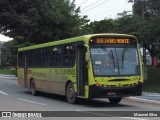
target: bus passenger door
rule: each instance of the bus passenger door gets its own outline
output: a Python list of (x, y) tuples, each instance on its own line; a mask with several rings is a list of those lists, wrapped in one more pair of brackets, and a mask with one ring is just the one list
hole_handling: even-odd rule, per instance
[(28, 68), (27, 56), (25, 54), (24, 59), (24, 85), (25, 89), (27, 86), (27, 80)]
[(78, 42), (77, 45), (78, 46), (77, 49), (76, 57), (76, 61), (77, 71), (76, 69), (77, 73), (76, 72), (77, 76), (77, 96), (85, 96), (85, 85), (87, 82), (88, 77), (87, 76), (87, 65), (85, 59), (85, 55), (86, 51), (84, 45), (84, 43), (82, 42)]

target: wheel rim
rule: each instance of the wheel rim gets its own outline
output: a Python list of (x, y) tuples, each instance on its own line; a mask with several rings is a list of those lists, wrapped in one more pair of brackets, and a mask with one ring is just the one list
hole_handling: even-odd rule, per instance
[(35, 89), (33, 81), (31, 84), (31, 93), (34, 94), (35, 93)]
[(68, 97), (69, 99), (73, 99), (74, 97), (74, 91), (72, 87), (69, 87), (68, 92)]
[(76, 95), (74, 89), (74, 87), (72, 83), (69, 83), (67, 86), (66, 93), (66, 97), (68, 102), (72, 104), (75, 103), (76, 99)]

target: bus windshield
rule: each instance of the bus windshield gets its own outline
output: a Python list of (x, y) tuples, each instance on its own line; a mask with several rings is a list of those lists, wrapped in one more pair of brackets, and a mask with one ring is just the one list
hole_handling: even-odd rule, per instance
[(112, 45), (108, 46), (106, 45), (103, 45), (99, 46), (91, 46), (91, 54), (93, 69), (95, 77), (96, 76), (118, 76), (139, 75), (140, 73), (140, 65), (139, 60), (138, 53), (136, 45), (117, 45), (119, 46)]

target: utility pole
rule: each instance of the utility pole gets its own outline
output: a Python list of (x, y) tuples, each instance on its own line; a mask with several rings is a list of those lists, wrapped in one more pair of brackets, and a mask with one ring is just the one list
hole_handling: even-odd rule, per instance
[[(146, 60), (146, 50), (145, 46), (144, 48), (145, 44), (144, 40), (142, 40), (142, 44), (141, 42), (143, 49), (143, 68), (144, 80), (147, 80), (147, 73)], [(127, 2), (133, 2), (135, 6), (136, 1), (137, 2), (141, 2), (141, 10), (142, 18), (146, 17), (145, 16), (144, 11), (144, 4), (145, 0), (130, 0)]]
[(1, 68), (2, 60), (2, 44), (0, 40), (0, 66)]
[[(146, 63), (146, 50), (145, 45), (146, 45), (143, 39), (142, 43), (143, 47), (143, 66), (144, 72), (143, 70), (144, 74), (144, 80), (147, 80), (149, 78), (147, 77), (148, 75)], [(144, 1), (146, 0), (141, 0), (142, 8), (141, 7), (142, 11), (142, 18), (144, 18), (145, 17), (144, 12)]]
[[(147, 0), (128, 0), (128, 2), (130, 2), (134, 4), (135, 6), (136, 2), (141, 2), (141, 14), (143, 19), (145, 17), (144, 10), (144, 2)], [(146, 46), (145, 41), (146, 40), (142, 40), (142, 44), (141, 42), (143, 49), (143, 64), (146, 65), (146, 51), (145, 44)], [(133, 10), (133, 12), (134, 12), (134, 11)]]
[[(143, 19), (145, 17), (144, 10), (144, 2), (147, 0), (130, 0), (127, 2), (133, 2), (135, 6), (136, 2), (140, 2), (141, 4), (141, 15)], [(143, 49), (143, 64), (146, 65), (146, 51), (145, 44), (146, 46), (145, 41), (146, 40), (142, 40), (142, 44), (141, 42)]]
[[(143, 49), (143, 64), (146, 65), (146, 52), (145, 43), (143, 39), (142, 43)], [(141, 0), (141, 5), (142, 3), (141, 7), (142, 11), (142, 18), (146, 17), (144, 15), (144, 1), (146, 0)]]

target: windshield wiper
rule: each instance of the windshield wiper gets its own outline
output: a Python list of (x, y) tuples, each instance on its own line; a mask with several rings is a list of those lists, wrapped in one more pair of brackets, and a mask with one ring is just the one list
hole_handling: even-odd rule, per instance
[(123, 69), (123, 64), (124, 56), (125, 50), (126, 52), (127, 44), (124, 48), (123, 52), (122, 53), (122, 67)]
[(114, 65), (114, 69), (115, 67), (115, 61), (112, 49), (111, 52), (112, 57), (111, 55), (111, 57), (113, 61)]

